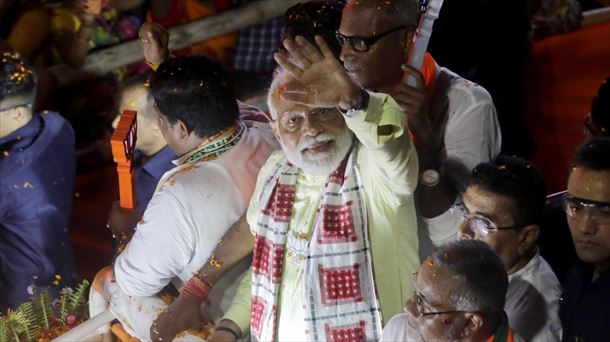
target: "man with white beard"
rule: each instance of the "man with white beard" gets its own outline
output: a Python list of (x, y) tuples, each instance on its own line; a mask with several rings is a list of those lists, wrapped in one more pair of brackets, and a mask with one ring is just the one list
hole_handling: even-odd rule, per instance
[(268, 100), (273, 120), (271, 126), (283, 149), (273, 154), (260, 171), (255, 192), (248, 208), (247, 219), (255, 241), (251, 275), (243, 281), (231, 307), (209, 341), (236, 340), (249, 326), (254, 340), (265, 341), (344, 340), (347, 336), (357, 340), (380, 340), (382, 321), (401, 311), (401, 305), (412, 293), (409, 275), (418, 268), (418, 247), (413, 192), (417, 184), (418, 172), (417, 155), (411, 143), (401, 110), (390, 96), (365, 91), (352, 81), (322, 39), (316, 38), (319, 50), (301, 37), (283, 42), (288, 53), (274, 55), (283, 70), (276, 75), (269, 91)]

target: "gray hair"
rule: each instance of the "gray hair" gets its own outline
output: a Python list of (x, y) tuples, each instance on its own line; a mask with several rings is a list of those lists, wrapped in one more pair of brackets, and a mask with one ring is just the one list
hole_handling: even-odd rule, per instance
[(486, 243), (476, 240), (463, 240), (441, 246), (430, 258), (435, 266), (442, 267), (451, 272), (460, 284), (458, 292), (452, 294), (451, 302), (456, 303), (456, 310), (477, 311), (488, 313), (497, 313), (503, 311), (508, 284), (506, 272), (503, 263), (493, 250)]
[(354, 3), (357, 5), (369, 7), (378, 10), (378, 13), (388, 21), (398, 26), (403, 25), (401, 26), (411, 27), (417, 25), (420, 16), (419, 1), (417, 0), (349, 0), (347, 5)]

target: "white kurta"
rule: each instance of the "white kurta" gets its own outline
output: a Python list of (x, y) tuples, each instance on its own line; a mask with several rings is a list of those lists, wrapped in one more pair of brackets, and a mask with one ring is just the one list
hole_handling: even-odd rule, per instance
[[(171, 281), (178, 288), (202, 267), (226, 232), (245, 212), (254, 189), (259, 170), (269, 156), (277, 147), (277, 143), (268, 124), (246, 121), (247, 128), (240, 141), (228, 151), (215, 160), (196, 163), (177, 172), (170, 170), (162, 179), (163, 184), (153, 196), (132, 239), (115, 262), (114, 273), (120, 291), (114, 290), (113, 300), (124, 302), (126, 307), (130, 302), (121, 297), (147, 297), (154, 296)], [(110, 305), (114, 313), (117, 309), (124, 312), (117, 313), (127, 331), (140, 339), (149, 340), (150, 325), (165, 306), (153, 297), (154, 304), (145, 316), (142, 311)], [(241, 276), (241, 272), (232, 272), (220, 281), (226, 285), (218, 284), (211, 296), (212, 306), (217, 311), (210, 313), (213, 319), (222, 316), (230, 301)], [(242, 272), (250, 266), (246, 261), (242, 266)], [(218, 308), (221, 299), (223, 304)]]
[(548, 263), (538, 253), (520, 270), (508, 276), (509, 283), (507, 293), (505, 307), (511, 329), (525, 341), (540, 342), (560, 341), (562, 336), (562, 328), (559, 316), (559, 302), (562, 291), (561, 285)]
[[(490, 161), (500, 153), (501, 145), (501, 134), (496, 112), (491, 96), (484, 88), (465, 79), (445, 68), (439, 68), (431, 113), (432, 130), (443, 148), (445, 156), (442, 167), (458, 190), (458, 197), (455, 201), (461, 201), (461, 196), (469, 181), (471, 172), (477, 164)], [(461, 216), (448, 210), (437, 217), (427, 219), (420, 216), (419, 224), (420, 228), (420, 256), (423, 261), (433, 250), (430, 241), (435, 247), (455, 240)]]

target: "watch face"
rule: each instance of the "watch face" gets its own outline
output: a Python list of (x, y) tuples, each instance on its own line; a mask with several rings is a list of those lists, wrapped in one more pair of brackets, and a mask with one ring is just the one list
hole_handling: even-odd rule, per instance
[(422, 173), (421, 178), (422, 183), (427, 186), (434, 186), (438, 184), (440, 180), (440, 174), (437, 170), (431, 169), (427, 169)]

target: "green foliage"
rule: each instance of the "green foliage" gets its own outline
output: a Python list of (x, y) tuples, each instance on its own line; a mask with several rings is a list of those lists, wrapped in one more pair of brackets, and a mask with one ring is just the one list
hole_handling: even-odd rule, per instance
[(76, 288), (76, 290), (69, 294), (68, 298), (69, 308), (68, 310), (72, 312), (76, 311), (80, 307), (86, 302), (87, 291), (89, 287), (89, 283), (85, 278)]
[(39, 325), (45, 329), (49, 329), (51, 325), (51, 320), (50, 320), (53, 315), (53, 311), (51, 295), (50, 296), (49, 292), (45, 289), (39, 292), (38, 298), (33, 302), (36, 309), (37, 316)]
[(19, 342), (48, 341), (52, 335), (53, 337), (63, 333), (70, 328), (67, 323), (69, 316), (73, 316), (79, 321), (87, 318), (87, 303), (86, 299), (88, 292), (89, 282), (85, 280), (74, 289), (67, 287), (60, 292), (59, 298), (52, 298), (49, 292), (45, 290), (40, 291), (28, 302), (24, 303), (15, 311), (10, 310), (5, 314), (0, 313), (0, 342)]
[(8, 342), (10, 341), (9, 330), (8, 326), (7, 317), (0, 315), (0, 342)]

